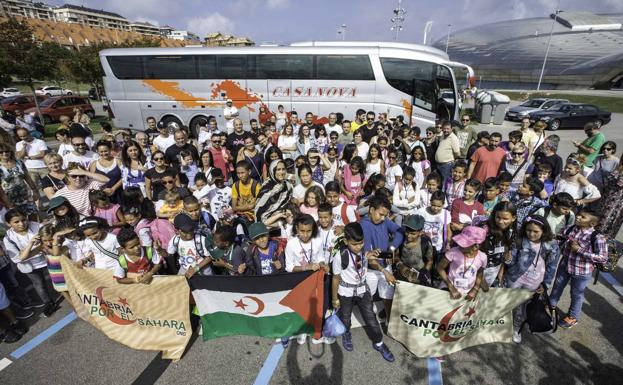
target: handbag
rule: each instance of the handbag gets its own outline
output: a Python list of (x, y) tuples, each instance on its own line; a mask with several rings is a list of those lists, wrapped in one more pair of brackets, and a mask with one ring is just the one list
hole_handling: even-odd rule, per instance
[(525, 325), (527, 325), (530, 332), (534, 334), (551, 334), (555, 333), (558, 327), (558, 313), (556, 309), (550, 309), (549, 302), (549, 297), (547, 293), (547, 288), (543, 283), (544, 289), (542, 294), (535, 293), (531, 300), (526, 306), (526, 319), (522, 324), (519, 330), (519, 334)]
[(346, 332), (346, 328), (343, 323), (338, 316), (336, 311), (334, 310), (330, 316), (326, 319), (323, 327), (322, 334), (325, 337), (338, 337)]

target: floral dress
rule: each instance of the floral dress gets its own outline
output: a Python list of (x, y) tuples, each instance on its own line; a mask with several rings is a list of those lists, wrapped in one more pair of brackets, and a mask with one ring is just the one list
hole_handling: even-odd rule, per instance
[(615, 171), (605, 177), (604, 184), (604, 192), (601, 199), (602, 210), (599, 223), (596, 230), (603, 234), (610, 239), (615, 239), (617, 234), (623, 223), (623, 173), (619, 171)]
[(26, 182), (24, 166), (21, 160), (16, 160), (14, 165), (11, 169), (0, 165), (0, 185), (9, 201), (26, 213), (28, 215), (30, 215), (37, 212), (37, 208), (33, 203), (31, 190)]

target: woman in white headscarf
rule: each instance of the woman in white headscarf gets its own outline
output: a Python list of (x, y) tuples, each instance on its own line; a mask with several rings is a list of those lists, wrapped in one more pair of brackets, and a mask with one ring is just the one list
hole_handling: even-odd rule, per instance
[[(291, 200), (293, 188), (291, 184), (287, 182), (287, 174), (286, 165), (283, 160), (273, 160), (269, 167), (269, 177), (262, 185), (255, 207), (255, 213), (256, 221), (263, 222), (269, 226), (268, 223), (274, 222), (273, 216), (283, 213), (285, 208)], [(269, 219), (273, 219), (271, 222)]]

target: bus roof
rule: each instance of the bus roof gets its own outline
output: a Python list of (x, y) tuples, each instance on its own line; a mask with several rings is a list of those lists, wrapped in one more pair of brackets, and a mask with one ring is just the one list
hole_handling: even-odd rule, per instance
[(381, 41), (377, 42), (371, 41), (308, 41), (304, 42), (299, 42), (293, 43), (289, 46), (298, 47), (339, 47), (342, 49), (345, 47), (370, 47), (382, 49), (383, 48), (393, 48), (424, 52), (430, 54), (436, 55), (445, 60), (449, 60), (449, 56), (445, 52), (431, 46), (424, 45)]

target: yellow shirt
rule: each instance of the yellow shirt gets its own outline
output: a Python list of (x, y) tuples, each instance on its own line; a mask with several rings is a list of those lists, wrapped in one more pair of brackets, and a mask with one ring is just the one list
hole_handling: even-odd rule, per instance
[(364, 121), (360, 124), (359, 125), (356, 121), (352, 121), (351, 124), (351, 132), (354, 132), (361, 127), (367, 125), (367, 121)]
[[(253, 180), (250, 179), (246, 185), (240, 182), (237, 182), (232, 185), (232, 201), (236, 201), (239, 203), (254, 203), (259, 194), (260, 189), (261, 185), (259, 182), (253, 183)], [(254, 218), (254, 214), (253, 210), (243, 212), (248, 218)], [(253, 193), (251, 189), (255, 184), (255, 192)]]

